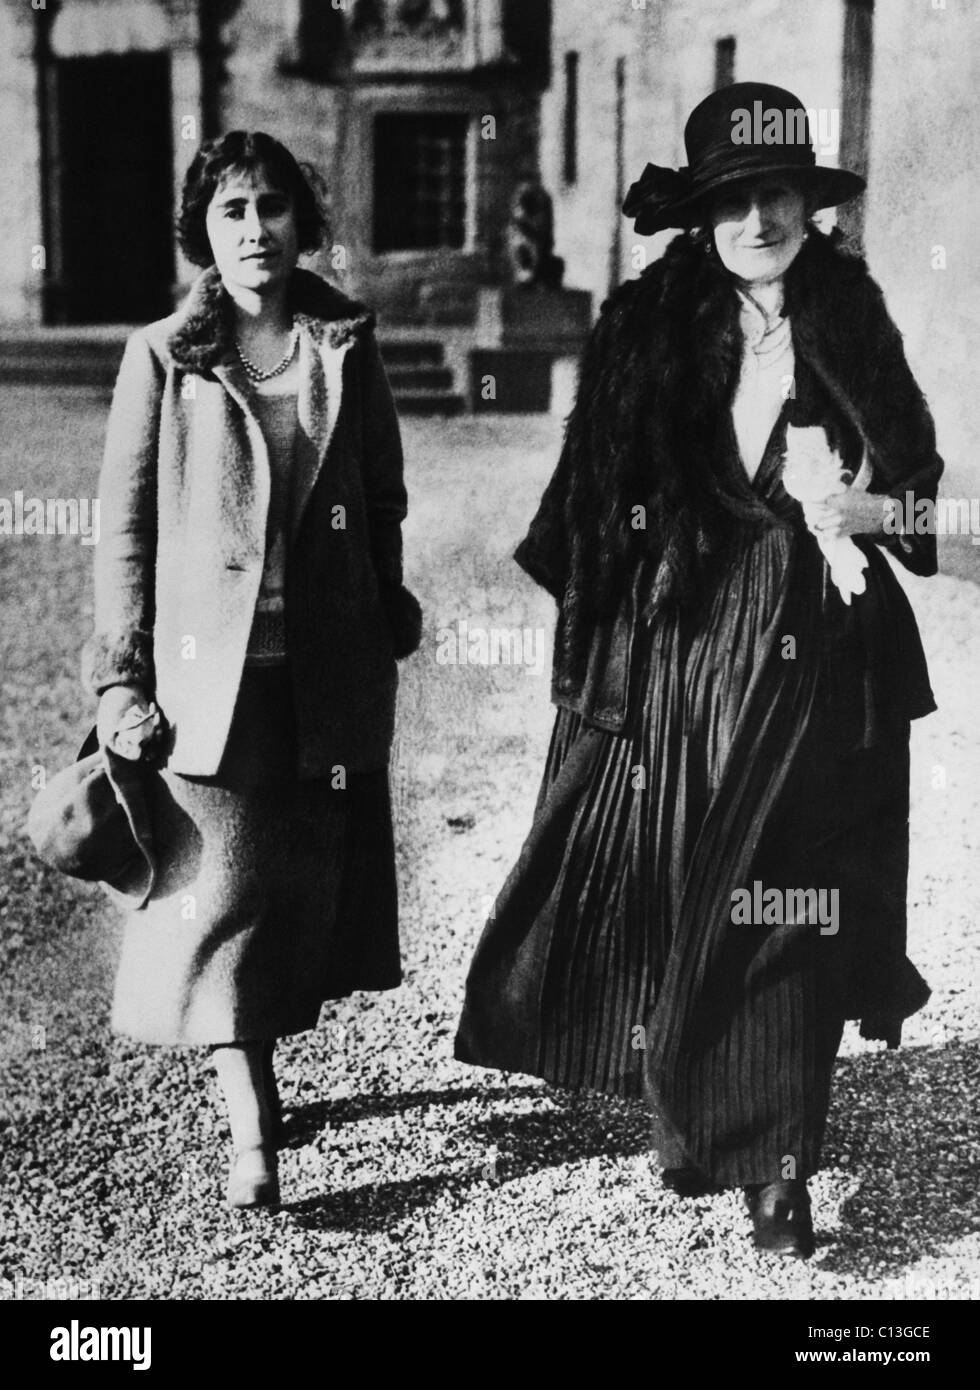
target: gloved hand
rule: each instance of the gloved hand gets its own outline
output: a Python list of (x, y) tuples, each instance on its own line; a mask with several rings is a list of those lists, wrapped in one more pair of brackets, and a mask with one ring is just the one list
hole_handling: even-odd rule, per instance
[[(830, 446), (822, 426), (796, 427), (789, 425), (786, 434), (786, 450), (782, 478), (784, 489), (801, 503), (804, 519), (828, 563), (831, 578), (845, 603), (849, 605), (853, 596), (863, 594), (867, 588), (864, 573), (868, 566), (868, 559), (850, 538), (851, 534), (862, 534), (880, 524), (881, 503), (868, 497), (866, 491), (872, 473), (865, 458), (856, 478), (844, 469), (842, 459)], [(844, 514), (859, 514), (859, 519)]]
[(803, 502), (802, 507), (805, 519), (829, 565), (831, 579), (840, 593), (844, 603), (850, 605), (851, 596), (863, 594), (866, 590), (864, 572), (868, 567), (868, 559), (847, 535), (836, 534), (824, 528), (822, 521), (826, 508), (826, 503), (811, 503)]
[(114, 685), (105, 690), (100, 699), (97, 717), (97, 731), (100, 747), (110, 749), (121, 757), (136, 761), (150, 751), (161, 735), (163, 721), (161, 713), (155, 702), (149, 699), (140, 685)]

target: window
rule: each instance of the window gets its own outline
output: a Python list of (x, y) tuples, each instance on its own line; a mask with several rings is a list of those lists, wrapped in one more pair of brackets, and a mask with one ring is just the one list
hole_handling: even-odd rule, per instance
[(564, 124), (564, 155), (563, 170), (564, 180), (567, 185), (574, 185), (578, 178), (578, 114), (579, 96), (578, 92), (579, 56), (577, 52), (570, 51), (565, 54), (565, 101)]
[(552, 45), (552, 0), (502, 0), (502, 39), (504, 51), (515, 59), (523, 75), (536, 85), (547, 86), (551, 81)]
[(717, 40), (715, 47), (715, 81), (714, 85), (716, 90), (733, 84), (735, 80), (735, 56), (736, 42), (734, 36), (727, 36)]
[(468, 116), (455, 114), (396, 114), (376, 115), (374, 125), (374, 249), (380, 252), (464, 247), (466, 239), (466, 179)]

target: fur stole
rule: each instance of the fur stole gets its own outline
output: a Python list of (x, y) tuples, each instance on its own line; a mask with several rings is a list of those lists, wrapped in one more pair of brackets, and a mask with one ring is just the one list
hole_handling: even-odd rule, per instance
[[(623, 283), (604, 305), (583, 354), (576, 403), (569, 417), (560, 460), (517, 558), (562, 603), (559, 648), (578, 666), (593, 623), (613, 612), (626, 579), (645, 558), (655, 570), (646, 616), (668, 603), (696, 603), (708, 575), (733, 533), (733, 515), (771, 525), (780, 521), (725, 464), (724, 430), (740, 373), (742, 341), (735, 283), (703, 239), (682, 233), (639, 278)], [(821, 393), (790, 401), (789, 417), (796, 425), (837, 421), (837, 445), (847, 456), (869, 443), (880, 490), (914, 471), (912, 459), (933, 464), (934, 436), (928, 411), (906, 365), (900, 337), (863, 260), (842, 250), (839, 236), (812, 229), (785, 279), (785, 311), (791, 318), (795, 349), (813, 368)], [(646, 528), (634, 524), (641, 507)]]

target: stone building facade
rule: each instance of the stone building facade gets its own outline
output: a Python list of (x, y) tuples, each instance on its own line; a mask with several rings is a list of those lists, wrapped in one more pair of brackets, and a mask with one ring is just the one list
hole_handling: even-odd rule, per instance
[(980, 432), (980, 397), (969, 381), (980, 352), (980, 213), (976, 150), (980, 149), (980, 6), (963, 0), (738, 0), (558, 0), (554, 8), (551, 83), (541, 102), (541, 178), (555, 196), (556, 250), (566, 259), (566, 282), (590, 290), (596, 307), (611, 287), (658, 254), (671, 234), (638, 239), (618, 211), (625, 190), (649, 162), (677, 167), (685, 163), (682, 126), (691, 108), (714, 87), (728, 80), (763, 80), (794, 90), (809, 110), (839, 113), (839, 148), (835, 155), (818, 150), (818, 162), (850, 166), (868, 177), (867, 193), (841, 212), (842, 227), (864, 250), (906, 340), (906, 350), (936, 416), (941, 449), (947, 458), (946, 494), (964, 496), (980, 492), (980, 470), (972, 443)]
[(265, 129), (319, 169), (329, 188), (334, 238), (321, 267), (382, 304), (388, 319), (424, 323), (476, 318), (475, 287), (500, 278), (509, 200), (515, 184), (537, 171), (539, 96), (547, 81), (550, 0), (0, 0), (0, 119), (15, 197), (0, 204), (0, 233), (17, 254), (0, 266), (0, 318), (50, 324), (139, 321), (167, 311), (191, 274), (173, 244), (173, 216), (185, 170), (200, 139), (230, 128)]
[(839, 148), (818, 150), (819, 159), (867, 172), (868, 194), (841, 214), (848, 234), (863, 244), (906, 338), (910, 358), (935, 409), (954, 489), (980, 486), (970, 446), (980, 426), (980, 400), (968, 377), (980, 346), (976, 156), (980, 141), (980, 7), (968, 0), (604, 0), (0, 0), (0, 120), (7, 178), (0, 206), (0, 322), (41, 325), (141, 321), (168, 310), (192, 273), (175, 251), (171, 220), (185, 168), (200, 138), (234, 127), (265, 128), (323, 171), (331, 193), (334, 243), (319, 267), (378, 307), (383, 325), (437, 333), (458, 375), (465, 374), (467, 343), (481, 348), (481, 290), (506, 280), (506, 228), (512, 195), (523, 179), (538, 176), (554, 197), (556, 252), (565, 260), (565, 285), (591, 294), (593, 313), (612, 285), (660, 252), (665, 237), (639, 241), (618, 211), (625, 190), (647, 162), (681, 165), (683, 120), (701, 96), (726, 81), (753, 78), (789, 87), (813, 110), (838, 114)]

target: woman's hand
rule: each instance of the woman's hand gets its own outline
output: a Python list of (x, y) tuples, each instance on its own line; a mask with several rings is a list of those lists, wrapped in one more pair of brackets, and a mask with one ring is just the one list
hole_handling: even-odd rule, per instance
[(100, 699), (97, 718), (97, 731), (100, 747), (107, 747), (120, 756), (136, 762), (143, 754), (145, 746), (156, 738), (162, 722), (160, 711), (154, 702), (149, 699), (141, 686), (133, 684), (111, 686), (105, 690)]
[(847, 536), (866, 535), (876, 539), (883, 534), (884, 510), (884, 500), (881, 496), (868, 493), (860, 489), (848, 488), (819, 502), (809, 502), (806, 506), (807, 523), (817, 535), (830, 539)]

